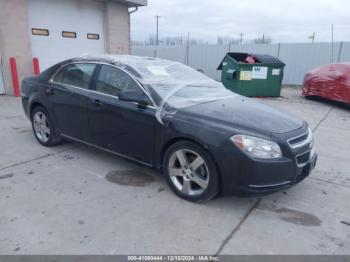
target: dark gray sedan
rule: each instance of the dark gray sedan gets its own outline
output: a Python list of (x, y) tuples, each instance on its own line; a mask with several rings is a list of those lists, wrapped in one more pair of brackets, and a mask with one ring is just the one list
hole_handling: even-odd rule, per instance
[(37, 77), (26, 78), (22, 84), (22, 97), (24, 110), (32, 122), (34, 134), (39, 143), (45, 146), (55, 146), (63, 140), (76, 141), (111, 152), (159, 170), (166, 178), (173, 191), (179, 196), (189, 201), (198, 202), (211, 199), (220, 193), (252, 196), (266, 194), (291, 187), (308, 176), (315, 165), (317, 156), (314, 152), (312, 131), (305, 122), (291, 115), (226, 90), (221, 84), (180, 63), (160, 59), (125, 56), (97, 56), (71, 59), (60, 63), (50, 68)]

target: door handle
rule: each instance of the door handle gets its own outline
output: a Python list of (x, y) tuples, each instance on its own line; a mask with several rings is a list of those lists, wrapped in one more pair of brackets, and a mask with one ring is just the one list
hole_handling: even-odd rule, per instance
[(56, 92), (57, 91), (53, 88), (51, 87), (47, 89), (46, 92), (47, 95), (54, 95)]
[(97, 107), (101, 107), (102, 106), (102, 102), (100, 100), (96, 99), (94, 99), (92, 103), (93, 103), (93, 105)]

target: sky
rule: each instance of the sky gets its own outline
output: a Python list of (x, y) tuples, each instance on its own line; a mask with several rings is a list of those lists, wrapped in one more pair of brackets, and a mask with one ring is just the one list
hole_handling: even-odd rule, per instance
[(218, 36), (225, 36), (239, 38), (240, 32), (244, 34), (243, 38), (244, 42), (264, 35), (272, 38), (273, 43), (312, 42), (309, 38), (315, 31), (315, 42), (331, 42), (331, 25), (334, 24), (334, 41), (350, 41), (350, 0), (344, 0), (240, 0), (148, 0), (148, 6), (140, 8), (138, 12), (131, 14), (131, 32), (132, 40), (142, 41), (152, 34), (155, 35), (156, 29), (156, 15), (161, 16), (159, 23), (159, 32), (160, 38), (168, 36), (185, 36), (189, 33), (192, 38), (199, 39), (209, 43), (216, 43)]

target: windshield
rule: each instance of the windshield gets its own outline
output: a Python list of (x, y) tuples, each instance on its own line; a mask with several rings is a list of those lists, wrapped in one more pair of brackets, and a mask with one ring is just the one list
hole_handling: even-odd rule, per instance
[(192, 68), (177, 62), (158, 59), (152, 59), (152, 60), (135, 63), (133, 67), (138, 73), (137, 79), (146, 87), (158, 106), (165, 103), (173, 107), (178, 108), (187, 107), (192, 105), (234, 96), (234, 94), (226, 89), (222, 84), (209, 78), (200, 72)]
[(219, 82), (215, 85), (195, 85), (190, 83), (188, 84), (175, 85), (169, 84), (144, 84), (145, 87), (151, 95), (157, 105), (159, 106), (163, 103), (166, 103), (171, 106), (177, 108), (181, 108), (190, 106), (211, 101), (228, 98), (233, 96), (234, 94), (226, 89)]
[(118, 66), (123, 68), (135, 77), (147, 90), (158, 107), (156, 115), (159, 122), (163, 123), (162, 119), (164, 115), (174, 115), (178, 109), (217, 100), (230, 98), (237, 95), (228, 90), (220, 83), (206, 76), (202, 73), (190, 67), (178, 62), (155, 58), (121, 55), (106, 56), (106, 59), (111, 60)]
[(189, 67), (179, 63), (173, 63), (169, 64), (161, 64), (149, 66), (139, 66), (135, 69), (140, 73), (141, 77), (139, 80), (152, 96), (154, 101), (159, 107), (156, 114), (157, 118), (160, 123), (163, 123), (163, 117), (176, 114), (178, 108), (183, 108), (191, 106), (221, 99), (224, 99), (235, 96), (235, 94), (226, 89), (222, 84), (209, 78), (203, 74)]

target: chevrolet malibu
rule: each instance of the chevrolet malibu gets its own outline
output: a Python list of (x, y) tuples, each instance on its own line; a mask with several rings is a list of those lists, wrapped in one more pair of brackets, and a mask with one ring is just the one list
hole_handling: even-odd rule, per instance
[(315, 166), (317, 157), (314, 152), (312, 132), (307, 123), (289, 114), (255, 101), (230, 92), (219, 83), (197, 71), (180, 63), (160, 59), (128, 56), (111, 56), (104, 55), (70, 59), (53, 66), (37, 76), (24, 79), (22, 85), (22, 100), (24, 111), (32, 123), (33, 131), (38, 142), (44, 146), (54, 146), (65, 140), (71, 140), (101, 149), (154, 168), (164, 175), (171, 189), (181, 198), (194, 202), (207, 201), (219, 194), (249, 196), (257, 196), (287, 189), (306, 178)]

